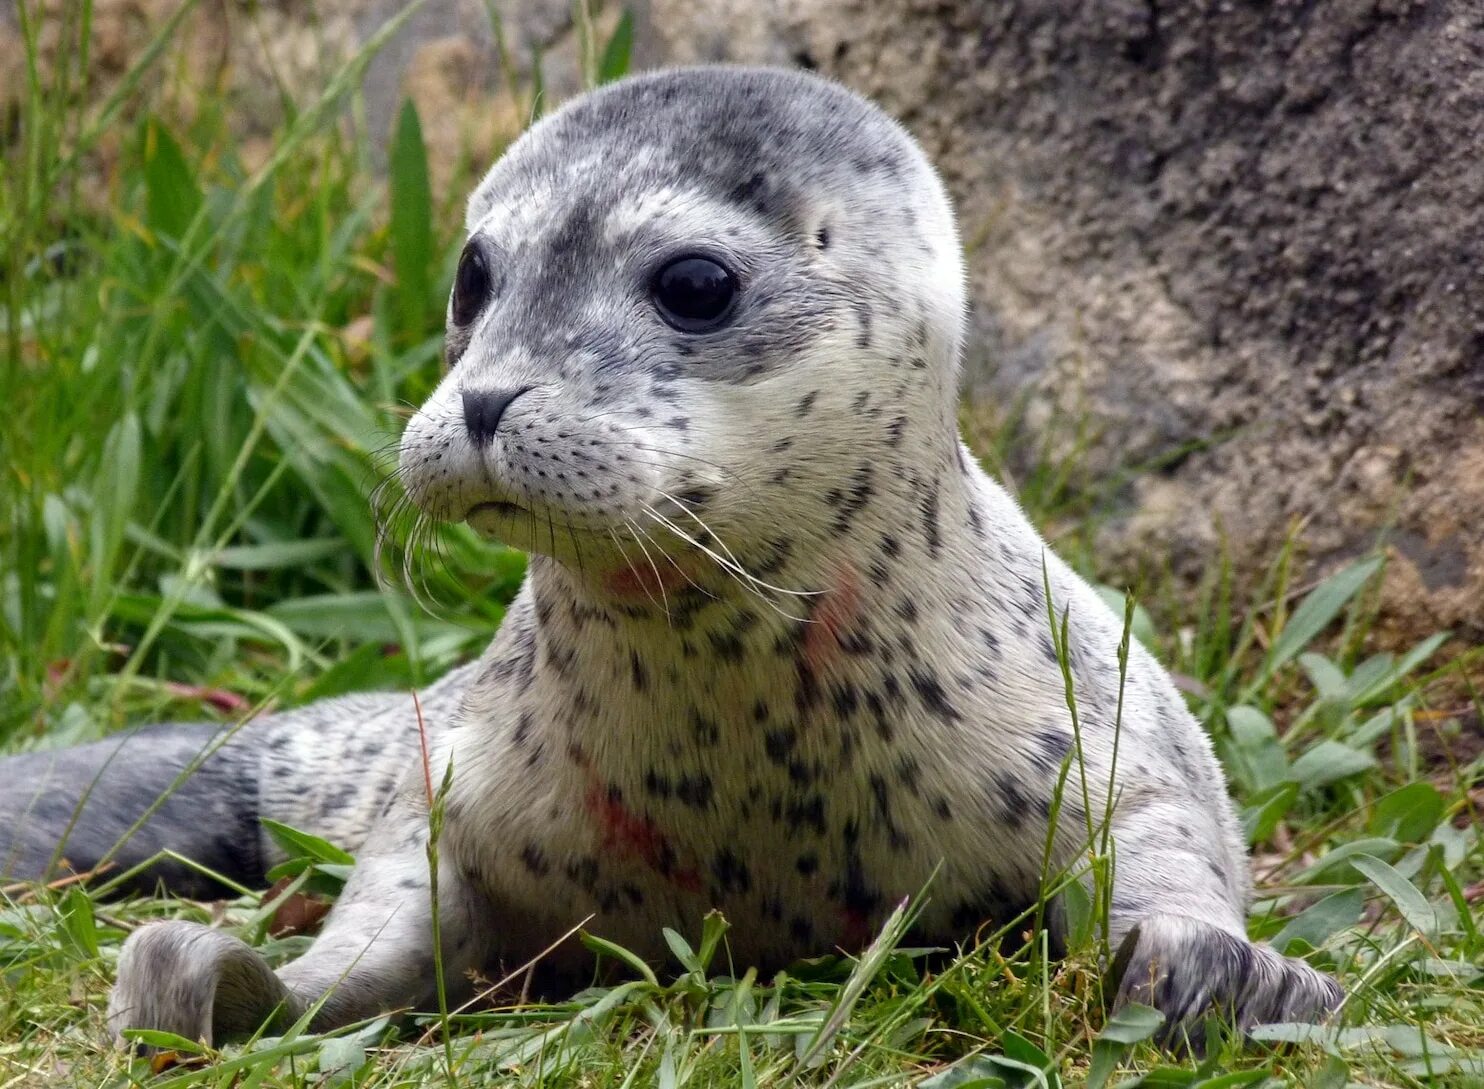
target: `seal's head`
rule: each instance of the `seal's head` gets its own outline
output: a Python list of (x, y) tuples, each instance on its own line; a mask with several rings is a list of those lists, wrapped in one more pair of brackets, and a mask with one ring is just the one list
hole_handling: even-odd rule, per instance
[(402, 477), (414, 502), (428, 514), (598, 572), (627, 569), (650, 541), (670, 553), (723, 548), (754, 558), (779, 544), (836, 538), (890, 473), (953, 454), (955, 373), (963, 310), (962, 264), (950, 206), (932, 167), (902, 128), (867, 101), (824, 79), (782, 70), (712, 67), (669, 71), (630, 79), (582, 97), (532, 128), (497, 162), (469, 201), (467, 231), (448, 310), (447, 375), (406, 429), (401, 446)]

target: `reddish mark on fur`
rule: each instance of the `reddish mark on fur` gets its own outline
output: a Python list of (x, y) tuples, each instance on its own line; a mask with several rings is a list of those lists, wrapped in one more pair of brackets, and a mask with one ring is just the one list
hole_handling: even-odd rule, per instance
[(614, 850), (626, 856), (638, 858), (677, 887), (687, 892), (699, 892), (702, 886), (700, 875), (693, 867), (680, 867), (666, 837), (650, 818), (635, 813), (598, 782), (589, 784), (585, 797), (585, 807), (597, 822), (602, 833), (604, 848)]
[(602, 577), (603, 586), (609, 593), (622, 598), (657, 598), (662, 594), (678, 588), (685, 580), (685, 575), (668, 560), (657, 560), (654, 566), (644, 562), (634, 562), (607, 572)]
[(832, 587), (820, 598), (815, 606), (805, 637), (802, 652), (803, 663), (816, 676), (838, 657), (841, 637), (859, 615), (861, 603), (861, 588), (858, 572), (848, 564), (839, 568)]

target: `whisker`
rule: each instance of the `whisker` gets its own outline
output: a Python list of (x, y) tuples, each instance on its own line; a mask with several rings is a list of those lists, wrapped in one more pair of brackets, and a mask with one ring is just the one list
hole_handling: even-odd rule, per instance
[[(656, 587), (664, 603), (663, 611), (667, 619), (667, 623), (671, 623), (671, 616), (668, 605), (668, 599), (664, 585), (664, 581), (648, 550), (638, 536), (631, 533), (631, 537), (640, 548), (651, 568), (656, 580)], [(626, 524), (629, 519), (625, 518)]]
[[(759, 587), (793, 597), (819, 597), (826, 591), (814, 590), (795, 590), (776, 585), (754, 576), (732, 556), (723, 557), (687, 533), (647, 503), (642, 503), (644, 510), (661, 524), (710, 556), (729, 570)], [(727, 548), (709, 527), (692, 513), (686, 510), (722, 547)]]
[[(645, 511), (651, 518), (677, 536), (693, 545), (711, 558), (745, 590), (751, 593), (781, 616), (791, 620), (803, 622), (808, 618), (794, 616), (783, 609), (759, 588), (769, 585), (739, 568), (720, 554), (704, 545), (647, 504), (643, 504)], [(789, 591), (779, 591), (787, 593), (798, 593)]]
[(751, 574), (717, 531), (701, 518), (685, 501), (660, 489), (656, 489), (660, 495), (674, 503), (678, 509), (695, 521), (702, 530), (714, 540), (741, 573), (750, 580), (775, 591), (800, 597), (817, 596), (826, 591), (790, 590), (767, 583)]
[(694, 589), (706, 597), (717, 600), (716, 594), (697, 583), (685, 569), (667, 552), (657, 540), (636, 523), (626, 517), (624, 520), (631, 532), (642, 535), (655, 549), (686, 581)]

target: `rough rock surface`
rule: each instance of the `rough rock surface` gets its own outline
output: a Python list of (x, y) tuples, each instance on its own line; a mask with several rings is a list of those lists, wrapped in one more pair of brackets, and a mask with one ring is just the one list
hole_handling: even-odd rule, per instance
[(1224, 535), (1234, 556), (1251, 569), (1271, 559), (1296, 518), (1311, 559), (1325, 566), (1365, 550), (1387, 531), (1391, 554), (1385, 601), (1398, 638), (1450, 627), (1484, 631), (1484, 10), (1469, 1), (1317, 3), (999, 0), (947, 4), (919, 0), (651, 0), (651, 23), (673, 60), (762, 60), (813, 65), (883, 102), (925, 142), (959, 199), (982, 335), (968, 380), (972, 394), (1002, 405), (1024, 396), (1032, 430), (1070, 440), (1076, 420), (1091, 417), (1091, 468), (1133, 471), (1103, 532), (1102, 552), (1114, 569), (1132, 571), (1139, 556), (1171, 555), (1182, 574), (1196, 576)]

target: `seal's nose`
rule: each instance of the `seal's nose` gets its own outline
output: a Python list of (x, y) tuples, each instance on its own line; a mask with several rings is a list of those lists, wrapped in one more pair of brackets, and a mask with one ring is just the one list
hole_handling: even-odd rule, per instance
[(462, 390), (463, 414), (467, 431), (476, 445), (485, 445), (494, 437), (500, 421), (509, 405), (530, 387), (510, 390)]

